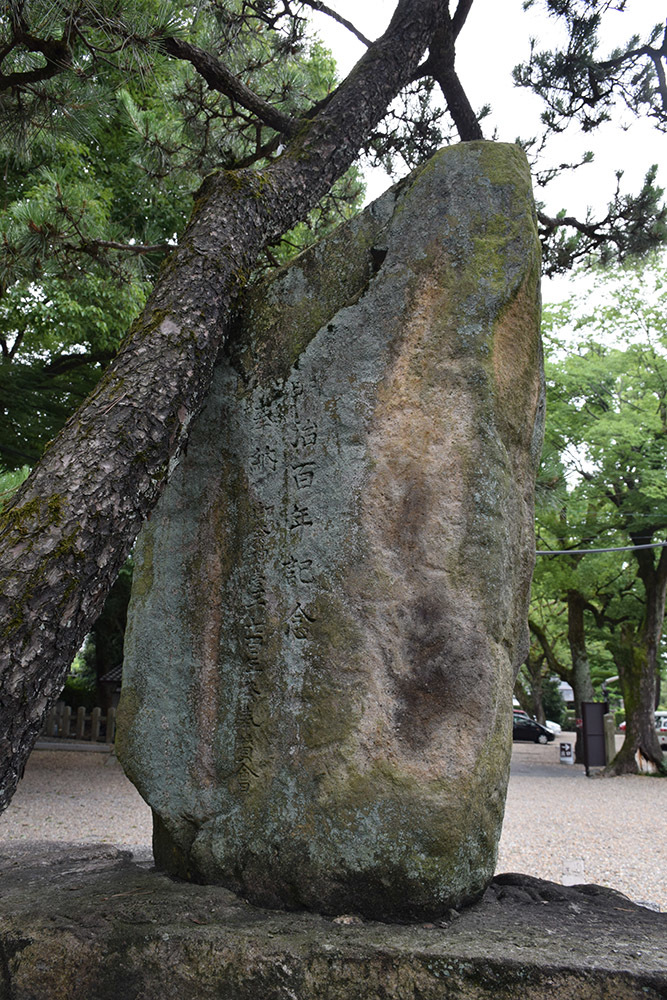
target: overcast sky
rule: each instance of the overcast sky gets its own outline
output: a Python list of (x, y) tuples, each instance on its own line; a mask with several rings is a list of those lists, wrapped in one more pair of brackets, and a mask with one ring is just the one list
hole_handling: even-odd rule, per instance
[[(514, 66), (528, 58), (531, 35), (538, 39), (538, 47), (551, 48), (557, 40), (557, 22), (534, 9), (528, 12), (522, 11), (522, 0), (476, 0), (457, 43), (457, 70), (473, 106), (478, 108), (490, 102), (493, 115), (482, 123), (486, 136), (512, 142), (519, 136), (525, 138), (538, 133), (542, 102), (533, 95), (512, 85), (511, 73)], [(547, 211), (555, 214), (561, 207), (582, 217), (589, 206), (602, 214), (615, 188), (615, 171), (624, 170), (623, 186), (626, 191), (637, 191), (651, 163), (665, 164), (667, 136), (657, 132), (647, 121), (636, 122), (627, 110), (619, 115), (619, 121), (630, 127), (625, 131), (617, 123), (584, 137), (573, 126), (551, 146), (551, 160), (555, 163), (578, 159), (585, 150), (592, 149), (597, 161), (551, 184), (546, 193), (538, 192), (538, 197), (544, 199)], [(327, 0), (329, 6), (351, 21), (370, 39), (377, 37), (386, 27), (395, 6), (394, 0)], [(660, 5), (654, 0), (629, 0), (626, 14), (610, 14), (610, 30), (605, 37), (605, 49), (624, 43), (634, 33), (641, 34), (660, 19)], [(327, 46), (333, 51), (343, 77), (365, 49), (351, 34), (324, 15), (313, 15), (314, 27)], [(370, 196), (375, 197), (392, 182), (381, 170), (368, 179)], [(667, 187), (667, 171), (664, 166), (659, 175), (662, 185)]]

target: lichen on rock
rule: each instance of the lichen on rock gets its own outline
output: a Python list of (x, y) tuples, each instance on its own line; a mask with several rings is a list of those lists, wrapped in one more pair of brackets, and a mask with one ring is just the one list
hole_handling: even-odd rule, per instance
[(471, 143), (447, 148), (359, 216), (248, 295), (185, 455), (140, 542), (137, 572), (126, 647), (124, 680), (130, 700), (120, 757), (157, 816), (156, 859), (175, 874), (225, 885), (258, 904), (333, 913), (353, 911), (388, 920), (432, 917), (481, 895), (493, 874), (511, 750), (510, 709), (514, 674), (525, 652), (527, 600), (533, 559), (532, 497), (541, 430), (542, 382), (539, 337), (539, 252), (528, 168), (519, 148), (501, 144)]

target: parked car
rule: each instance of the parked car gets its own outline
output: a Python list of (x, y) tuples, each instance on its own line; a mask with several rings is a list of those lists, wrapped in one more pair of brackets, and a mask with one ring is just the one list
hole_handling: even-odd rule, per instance
[(661, 711), (656, 711), (655, 716), (655, 722), (657, 733), (661, 748), (663, 751), (667, 751), (667, 712)]
[[(562, 727), (557, 723), (546, 719), (544, 724), (553, 734), (558, 735), (562, 732)], [(532, 720), (528, 713), (520, 709), (514, 708), (513, 713), (515, 721), (517, 717), (533, 721)]]
[(550, 729), (531, 719), (524, 713), (520, 714), (514, 713), (513, 720), (513, 741), (527, 741), (541, 744), (545, 744), (554, 740), (556, 736)]
[[(667, 751), (667, 712), (663, 711), (655, 711), (655, 726), (662, 751)], [(622, 721), (618, 727), (620, 731), (624, 733), (626, 728), (626, 722)]]

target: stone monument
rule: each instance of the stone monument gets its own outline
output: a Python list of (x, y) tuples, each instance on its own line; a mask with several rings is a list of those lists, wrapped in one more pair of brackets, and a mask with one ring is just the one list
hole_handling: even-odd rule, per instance
[(543, 398), (539, 336), (539, 250), (528, 166), (518, 146), (476, 141), (446, 148), (354, 219), (247, 294), (240, 319), (217, 366), (213, 388), (173, 477), (137, 546), (117, 745), (125, 770), (154, 810), (154, 854), (159, 867), (189, 880), (221, 884), (257, 904), (396, 920), (430, 918), (481, 896), (493, 874), (511, 753), (511, 698), (515, 673), (526, 651), (526, 613), (533, 559), (533, 487), (541, 440)]

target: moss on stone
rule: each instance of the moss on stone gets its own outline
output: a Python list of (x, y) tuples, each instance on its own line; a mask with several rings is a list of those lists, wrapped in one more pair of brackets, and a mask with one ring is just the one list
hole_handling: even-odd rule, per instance
[(123, 767), (128, 777), (136, 786), (142, 769), (136, 767), (132, 750), (132, 735), (142, 708), (142, 701), (135, 688), (124, 682), (117, 710), (116, 725), (115, 748), (118, 759), (122, 761)]
[(267, 383), (286, 378), (315, 335), (344, 307), (357, 300), (364, 293), (375, 270), (371, 252), (382, 231), (383, 223), (369, 216), (363, 216), (345, 223), (329, 237), (324, 244), (309, 248), (264, 281), (248, 290), (239, 310), (245, 316), (243, 327), (237, 327), (230, 351), (245, 372)]
[(154, 532), (151, 525), (148, 521), (142, 530), (140, 545), (135, 557), (132, 581), (132, 600), (145, 598), (150, 591), (153, 585)]
[[(388, 919), (434, 915), (481, 891), (492, 874), (508, 756), (500, 716), (488, 734), (483, 713), (496, 702), (465, 687), (467, 668), (509, 697), (518, 607), (513, 566), (524, 559), (519, 542), (495, 530), (504, 516), (522, 522), (499, 414), (507, 414), (494, 356), (512, 332), (497, 330), (498, 315), (510, 317), (526, 272), (525, 185), (517, 196), (505, 188), (515, 150), (490, 180), (480, 165), (487, 149), (448, 149), (394, 194), (401, 207), (390, 223), (391, 199), (245, 295), (244, 315), (219, 366), (201, 437), (193, 427), (188, 452), (151, 523), (163, 566), (139, 570), (137, 607), (146, 615), (142, 636), (133, 639), (145, 660), (153, 650), (154, 610), (175, 633), (161, 650), (176, 679), (164, 688), (159, 682), (152, 737), (142, 733), (138, 709), (132, 709), (136, 744), (147, 749), (162, 817), (157, 849), (174, 872), (216, 879), (266, 905), (354, 909)], [(473, 701), (475, 734), (454, 735)], [(151, 696), (129, 672), (128, 682), (147, 705)], [(309, 466), (315, 479), (301, 483), (293, 471)], [(309, 511), (310, 520), (293, 523), (292, 511)], [(158, 583), (165, 594), (141, 601)], [(467, 168), (472, 191), (461, 186)]]

